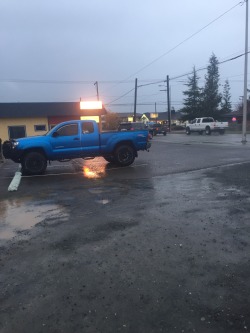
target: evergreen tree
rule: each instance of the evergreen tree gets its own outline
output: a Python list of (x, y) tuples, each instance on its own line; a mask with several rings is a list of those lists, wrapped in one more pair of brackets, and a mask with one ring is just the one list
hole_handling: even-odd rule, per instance
[(198, 85), (198, 82), (199, 78), (195, 69), (193, 66), (193, 70), (192, 74), (193, 75), (188, 77), (188, 82), (189, 83), (185, 84), (188, 88), (185, 92), (184, 90), (183, 93), (186, 97), (183, 102), (184, 106), (180, 111), (185, 114), (182, 117), (183, 120), (191, 120), (197, 117), (201, 117), (201, 107), (200, 103), (201, 99), (201, 90)]
[(212, 117), (217, 118), (220, 113), (219, 111), (219, 107), (221, 100), (221, 95), (219, 92), (219, 73), (218, 66), (219, 62), (214, 54), (213, 53), (209, 60), (209, 64), (207, 68), (207, 75), (205, 75), (205, 85), (203, 90), (202, 107), (202, 116), (208, 116)]
[(230, 87), (229, 82), (230, 81), (226, 80), (224, 86), (222, 98), (221, 105), (221, 114), (225, 114), (231, 112), (232, 112), (231, 96), (230, 91)]

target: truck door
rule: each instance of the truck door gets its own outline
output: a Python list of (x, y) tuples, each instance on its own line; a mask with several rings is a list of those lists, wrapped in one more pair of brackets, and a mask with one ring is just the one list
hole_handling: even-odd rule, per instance
[(63, 125), (54, 132), (51, 136), (50, 141), (53, 153), (53, 155), (57, 157), (59, 159), (64, 159), (78, 157), (80, 156), (81, 150), (80, 132), (78, 127), (78, 123), (72, 123), (70, 124), (65, 124)]
[(81, 138), (81, 142), (82, 156), (94, 156), (98, 154), (100, 146), (99, 145), (99, 132), (96, 125), (96, 129), (95, 130), (94, 123), (90, 121), (83, 121), (81, 124), (81, 133), (82, 131)]

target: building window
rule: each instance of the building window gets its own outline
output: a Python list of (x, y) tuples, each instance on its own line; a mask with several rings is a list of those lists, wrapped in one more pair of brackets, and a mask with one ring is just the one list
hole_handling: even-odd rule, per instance
[(34, 130), (37, 131), (46, 131), (46, 125), (34, 125)]
[(24, 126), (9, 126), (8, 129), (9, 135), (9, 139), (16, 139), (24, 137), (26, 137), (26, 127)]

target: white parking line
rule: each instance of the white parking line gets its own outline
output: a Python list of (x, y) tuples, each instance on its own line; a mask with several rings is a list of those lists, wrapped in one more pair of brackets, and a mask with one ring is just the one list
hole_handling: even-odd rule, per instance
[(8, 188), (8, 191), (17, 191), (18, 188), (21, 180), (22, 175), (21, 170), (21, 165), (19, 165), (19, 167), (17, 171), (16, 170), (15, 175), (10, 184)]

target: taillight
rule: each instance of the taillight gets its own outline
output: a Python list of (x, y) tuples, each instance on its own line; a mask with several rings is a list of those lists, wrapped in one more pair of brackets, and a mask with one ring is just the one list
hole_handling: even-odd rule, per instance
[(152, 139), (152, 135), (149, 133), (148, 132), (147, 141), (148, 141)]

